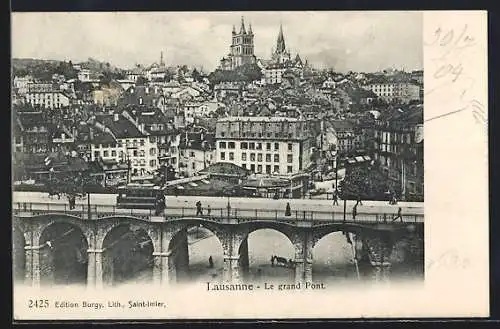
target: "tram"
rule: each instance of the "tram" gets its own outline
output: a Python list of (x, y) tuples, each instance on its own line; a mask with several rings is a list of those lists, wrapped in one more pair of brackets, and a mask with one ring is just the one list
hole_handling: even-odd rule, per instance
[(166, 206), (166, 202), (163, 189), (161, 187), (154, 184), (143, 184), (131, 183), (124, 186), (119, 187), (118, 190), (117, 203), (116, 201), (117, 208), (140, 209), (153, 209), (157, 212), (160, 212), (164, 210)]

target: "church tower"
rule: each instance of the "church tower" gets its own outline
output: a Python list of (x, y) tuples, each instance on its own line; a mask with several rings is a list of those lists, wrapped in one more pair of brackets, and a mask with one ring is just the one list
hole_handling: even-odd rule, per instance
[(287, 51), (283, 31), (282, 25), (280, 22), (280, 28), (277, 39), (276, 47), (274, 51), (273, 50), (272, 58), (276, 63), (280, 63), (281, 64), (285, 62), (290, 61), (290, 53)]
[(222, 59), (221, 63), (221, 67), (228, 70), (232, 70), (236, 68), (245, 64), (252, 64), (256, 62), (256, 59), (254, 53), (254, 36), (251, 25), (250, 23), (247, 30), (245, 26), (244, 18), (242, 16), (240, 27), (238, 33), (234, 25), (232, 31), (232, 42), (230, 48), (230, 52), (227, 57)]

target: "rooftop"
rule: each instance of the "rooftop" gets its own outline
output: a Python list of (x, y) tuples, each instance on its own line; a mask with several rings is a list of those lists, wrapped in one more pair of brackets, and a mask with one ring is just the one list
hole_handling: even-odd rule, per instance
[(231, 116), (229, 117), (221, 118), (217, 121), (220, 122), (246, 122), (250, 121), (255, 122), (295, 122), (299, 121), (299, 120), (295, 118), (281, 117), (262, 117), (240, 116)]

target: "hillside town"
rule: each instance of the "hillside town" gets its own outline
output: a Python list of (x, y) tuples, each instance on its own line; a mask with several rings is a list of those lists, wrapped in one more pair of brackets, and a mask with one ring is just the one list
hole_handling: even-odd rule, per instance
[(423, 143), (423, 72), (391, 68), (377, 72), (336, 72), (334, 68), (320, 69), (299, 54), (292, 54), (286, 41), (286, 26), (276, 25), (276, 41), (271, 58), (256, 58), (252, 25), (242, 18), (228, 33), (228, 51), (222, 48), (219, 67), (212, 72), (185, 65), (171, 65), (164, 60), (164, 51), (158, 48), (158, 61), (124, 69), (93, 59), (83, 62), (28, 59), (14, 59), (12, 82), (12, 135), (14, 188), (22, 190), (44, 190), (57, 175), (72, 178), (77, 173), (87, 173), (90, 178), (86, 184), (87, 191), (113, 191), (119, 186), (132, 182), (154, 182), (164, 186), (168, 193), (191, 195), (243, 195), (251, 197), (298, 198), (326, 198), (338, 190), (344, 198), (382, 199), (390, 197), (408, 201), (423, 201), (424, 186)]

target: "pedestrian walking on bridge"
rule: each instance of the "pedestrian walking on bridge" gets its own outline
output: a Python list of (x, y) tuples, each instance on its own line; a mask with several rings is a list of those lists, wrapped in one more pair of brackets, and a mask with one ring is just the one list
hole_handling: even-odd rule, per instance
[(397, 220), (399, 218), (401, 222), (403, 222), (402, 215), (402, 209), (400, 206), (398, 209), (397, 215), (394, 217), (393, 222)]
[(339, 205), (338, 202), (338, 195), (336, 189), (333, 193), (333, 206), (338, 205)]
[(354, 206), (352, 210), (352, 219), (355, 220), (357, 213), (357, 204), (355, 205)]
[(207, 205), (207, 215), (210, 216), (211, 214), (211, 209), (210, 205)]
[(209, 256), (208, 263), (209, 261), (209, 268), (213, 268), (214, 266), (214, 264), (212, 256)]
[(197, 201), (196, 204), (196, 215), (203, 215), (202, 210), (202, 206), (200, 201)]
[(289, 203), (287, 202), (285, 210), (285, 216), (291, 216), (291, 208)]
[(358, 195), (357, 199), (356, 206), (359, 204), (360, 205), (362, 205), (362, 200), (360, 195)]

